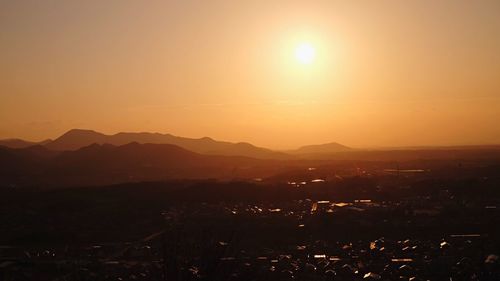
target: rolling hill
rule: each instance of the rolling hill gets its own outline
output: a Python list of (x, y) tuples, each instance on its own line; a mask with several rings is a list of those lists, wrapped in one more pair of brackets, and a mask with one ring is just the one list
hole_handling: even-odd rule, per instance
[(260, 175), (269, 175), (279, 167), (274, 160), (266, 160), (237, 156), (205, 155), (189, 151), (178, 146), (167, 144), (140, 144), (136, 142), (118, 146), (107, 144), (94, 144), (72, 151), (55, 152), (41, 146), (36, 146), (20, 149), (0, 147), (0, 166), (6, 168), (0, 169), (0, 185), (7, 186), (62, 186), (101, 185), (127, 182), (154, 181), (173, 179), (223, 179), (250, 178)]
[(343, 152), (352, 150), (351, 148), (335, 142), (323, 144), (315, 145), (311, 145), (303, 146), (295, 150), (289, 151), (288, 152), (288, 153), (297, 154), (325, 154), (330, 153)]

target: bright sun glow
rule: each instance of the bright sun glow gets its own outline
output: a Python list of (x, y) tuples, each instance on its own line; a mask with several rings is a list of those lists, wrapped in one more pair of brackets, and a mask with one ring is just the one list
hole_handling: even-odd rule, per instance
[(311, 44), (307, 43), (303, 43), (299, 45), (298, 45), (295, 51), (295, 56), (298, 61), (303, 64), (310, 64), (314, 61), (315, 57), (315, 50), (313, 46)]

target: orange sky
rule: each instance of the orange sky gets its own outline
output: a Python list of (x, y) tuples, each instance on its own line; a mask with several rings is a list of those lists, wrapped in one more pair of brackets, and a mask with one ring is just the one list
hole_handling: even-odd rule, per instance
[[(108, 133), (123, 131), (152, 131), (191, 137), (209, 136), (220, 140), (243, 141), (273, 148), (292, 148), (300, 145), (336, 141), (353, 147), (500, 143), (500, 36), (500, 1), (421, 0), (416, 1), (143, 1), (122, 0), (114, 1), (0, 1), (0, 138), (18, 137), (30, 140), (54, 138), (71, 128), (86, 128)], [(309, 65), (300, 64), (292, 54), (301, 41), (310, 43), (316, 50), (315, 61)]]

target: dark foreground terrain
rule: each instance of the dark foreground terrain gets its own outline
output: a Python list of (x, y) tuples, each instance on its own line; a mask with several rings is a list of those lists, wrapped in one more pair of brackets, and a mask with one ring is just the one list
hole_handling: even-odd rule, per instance
[(108, 186), (52, 189), (48, 186), (18, 188), (4, 187), (0, 195), (0, 280), (414, 280), (500, 280), (500, 166), (496, 160), (463, 162), (434, 160), (408, 163), (349, 162), (341, 168), (331, 166), (298, 168), (267, 179), (233, 181), (199, 180), (132, 183)]

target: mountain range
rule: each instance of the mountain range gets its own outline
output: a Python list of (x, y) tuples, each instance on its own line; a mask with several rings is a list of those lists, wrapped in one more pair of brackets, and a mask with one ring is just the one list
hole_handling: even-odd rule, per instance
[(119, 183), (124, 182), (172, 179), (207, 178), (228, 179), (270, 176), (285, 166), (294, 164), (293, 160), (299, 159), (301, 153), (316, 153), (322, 151), (344, 151), (349, 148), (338, 144), (330, 144), (314, 148), (305, 147), (295, 151), (279, 152), (245, 143), (234, 143), (215, 140), (207, 137), (195, 139), (157, 133), (120, 133), (108, 135), (91, 130), (73, 129), (53, 140), (49, 140), (38, 143), (18, 139), (0, 140), (0, 185), (25, 186), (33, 185), (40, 186), (46, 185), (55, 186), (94, 185)]
[(223, 141), (218, 141), (208, 137), (200, 138), (190, 138), (175, 136), (170, 134), (150, 133), (146, 132), (136, 133), (129, 133), (123, 132), (112, 135), (108, 135), (91, 130), (77, 129), (72, 129), (57, 138), (53, 140), (47, 140), (39, 143), (26, 141), (18, 139), (0, 140), (0, 145), (12, 148), (23, 148), (35, 145), (41, 145), (51, 150), (58, 151), (68, 151), (77, 150), (83, 147), (93, 144), (108, 144), (119, 146), (134, 142), (142, 144), (172, 144), (193, 152), (210, 155), (242, 156), (260, 159), (288, 159), (292, 158), (291, 154), (330, 153), (350, 150), (350, 148), (337, 143), (318, 145), (305, 146), (295, 150), (286, 151), (286, 153), (255, 146), (249, 143), (243, 142), (235, 143)]
[[(36, 143), (14, 140), (0, 142), (0, 186), (7, 187), (27, 186), (46, 187), (102, 185), (128, 182), (149, 181), (158, 181), (174, 179), (210, 179), (225, 180), (267, 178), (292, 171), (309, 171), (309, 167), (316, 167), (338, 163), (351, 167), (353, 161), (384, 161), (390, 163), (415, 160), (424, 161), (435, 159), (450, 161), (455, 166), (466, 159), (495, 161), (500, 158), (500, 146), (401, 149), (379, 150), (354, 150), (337, 143), (307, 146), (292, 151), (278, 152), (244, 143), (234, 143), (217, 141), (209, 138), (193, 139), (173, 136), (166, 134), (138, 133), (121, 133), (113, 135), (107, 135), (88, 130), (71, 130), (55, 140)], [(324, 171), (333, 171), (329, 168)]]

